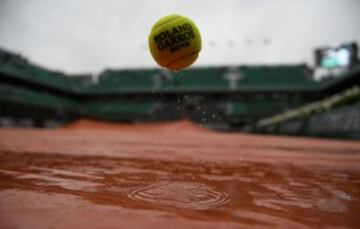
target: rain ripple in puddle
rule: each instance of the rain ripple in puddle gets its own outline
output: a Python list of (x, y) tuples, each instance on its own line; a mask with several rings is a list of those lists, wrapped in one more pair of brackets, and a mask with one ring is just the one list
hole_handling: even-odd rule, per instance
[(218, 191), (211, 187), (202, 183), (189, 182), (179, 181), (162, 181), (143, 187), (138, 188), (131, 191), (128, 195), (131, 199), (149, 202), (150, 203), (169, 206), (174, 207), (188, 209), (203, 210), (215, 208), (226, 204), (230, 201), (229, 197), (225, 192)]

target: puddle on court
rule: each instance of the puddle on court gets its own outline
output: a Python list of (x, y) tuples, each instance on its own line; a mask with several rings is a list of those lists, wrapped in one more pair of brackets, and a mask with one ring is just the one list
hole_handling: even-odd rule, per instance
[(135, 200), (139, 200), (148, 202), (156, 204), (165, 205), (173, 207), (189, 209), (212, 209), (230, 202), (227, 194), (223, 192), (218, 191), (204, 184), (195, 182), (175, 181), (160, 181), (147, 186), (135, 189), (129, 193), (129, 197)]
[[(298, 228), (330, 226), (359, 227), (358, 214), (360, 210), (360, 169), (337, 168), (322, 166), (303, 166), (288, 164), (278, 164), (254, 162), (221, 163), (209, 162), (167, 161), (133, 158), (121, 159), (123, 158), (26, 153), (0, 153), (0, 194), (7, 190), (17, 190), (38, 193), (38, 195), (70, 195), (86, 201), (94, 208), (101, 206), (107, 206), (135, 210), (143, 210), (158, 211), (171, 214), (175, 217), (199, 221), (225, 222), (258, 227), (280, 226)], [(0, 198), (1, 213), (6, 212), (6, 200), (13, 197), (9, 194)], [(36, 211), (38, 205), (28, 206)], [(75, 198), (72, 203), (77, 203)], [(17, 205), (21, 208), (21, 202)]]

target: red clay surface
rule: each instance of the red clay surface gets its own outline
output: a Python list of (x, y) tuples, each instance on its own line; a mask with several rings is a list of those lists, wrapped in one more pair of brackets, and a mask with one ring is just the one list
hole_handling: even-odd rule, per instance
[(60, 129), (45, 130), (25, 129), (0, 129), (0, 228), (187, 228), (360, 228), (360, 143), (352, 141), (326, 140), (218, 133), (203, 129), (187, 121), (172, 123), (136, 125), (117, 125), (83, 120)]

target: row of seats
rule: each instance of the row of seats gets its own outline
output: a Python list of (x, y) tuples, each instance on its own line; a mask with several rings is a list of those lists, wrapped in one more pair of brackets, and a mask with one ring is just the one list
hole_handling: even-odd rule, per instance
[(262, 66), (254, 67), (221, 67), (217, 68), (213, 67), (191, 69), (179, 72), (170, 72), (154, 69), (144, 70), (106, 71), (101, 74), (98, 83), (88, 88), (88, 92), (110, 91), (115, 92), (135, 92), (139, 91), (144, 92), (154, 91), (167, 92), (192, 91), (206, 91), (210, 92), (219, 91), (236, 91), (240, 92), (247, 91), (256, 91), (267, 90), (267, 91), (303, 89), (314, 89), (320, 85), (312, 80), (310, 72), (305, 65), (295, 65), (293, 66), (282, 66), (266, 67)]
[(171, 72), (160, 69), (112, 70), (106, 70), (99, 74), (97, 83), (93, 83), (93, 77), (88, 74), (74, 76), (55, 71), (51, 71), (31, 63), (21, 56), (0, 49), (0, 73), (6, 77), (24, 81), (64, 91), (70, 93), (83, 93), (88, 94), (95, 93), (123, 93), (150, 92), (154, 91), (161, 92), (202, 91), (256, 91), (267, 90), (276, 91), (280, 90), (309, 89), (316, 89), (321, 85), (312, 80), (311, 73), (309, 69), (304, 65), (274, 66), (256, 66), (210, 67), (196, 68), (178, 72)]
[(152, 101), (140, 101), (118, 100), (107, 100), (103, 101), (89, 101), (81, 104), (80, 109), (81, 116), (84, 117), (97, 118), (109, 120), (115, 120), (128, 121), (145, 119), (153, 114), (157, 108), (161, 107), (160, 103)]
[(61, 96), (57, 96), (44, 92), (32, 90), (15, 86), (8, 85), (4, 85), (0, 84), (0, 100), (7, 101), (12, 103), (23, 104), (32, 104), (35, 106), (40, 106), (52, 108), (56, 109), (60, 107), (66, 110), (74, 109), (76, 107), (76, 103), (74, 100)]

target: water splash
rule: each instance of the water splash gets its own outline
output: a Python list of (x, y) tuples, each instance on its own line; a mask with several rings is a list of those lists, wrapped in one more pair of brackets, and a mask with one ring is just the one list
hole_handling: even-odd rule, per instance
[(218, 191), (213, 188), (201, 183), (178, 181), (162, 181), (143, 187), (136, 189), (129, 193), (129, 197), (135, 200), (139, 200), (161, 205), (164, 205), (179, 208), (202, 210), (215, 208), (223, 205), (227, 204), (230, 200), (227, 194), (223, 192)]

